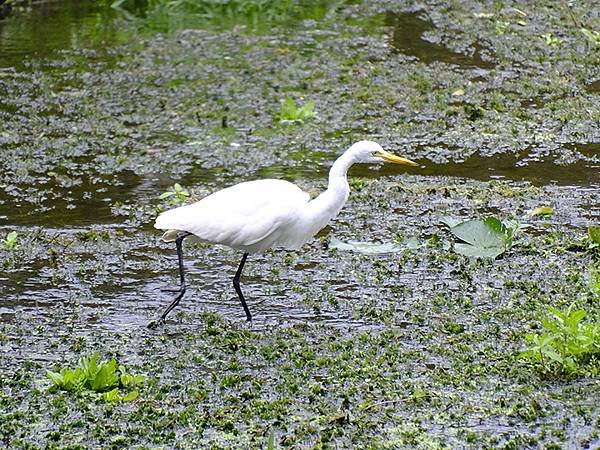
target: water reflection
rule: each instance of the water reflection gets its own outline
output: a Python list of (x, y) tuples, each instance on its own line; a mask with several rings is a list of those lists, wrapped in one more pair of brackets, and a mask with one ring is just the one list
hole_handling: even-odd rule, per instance
[(387, 12), (385, 19), (385, 24), (392, 28), (392, 36), (391, 43), (396, 50), (404, 54), (417, 57), (421, 61), (427, 64), (438, 61), (469, 68), (474, 67), (484, 69), (489, 69), (494, 67), (494, 63), (482, 59), (480, 55), (480, 48), (476, 46), (472, 56), (461, 53), (454, 52), (443, 45), (438, 43), (428, 41), (423, 35), (435, 26), (430, 22), (422, 19), (422, 12), (411, 12), (399, 13)]
[(45, 58), (62, 50), (96, 47), (101, 48), (107, 43), (113, 44), (123, 40), (123, 34), (113, 19), (116, 13), (103, 2), (93, 1), (61, 0), (20, 4), (15, 7), (10, 15), (0, 22), (0, 68), (8, 68), (21, 69), (30, 62), (40, 58)]

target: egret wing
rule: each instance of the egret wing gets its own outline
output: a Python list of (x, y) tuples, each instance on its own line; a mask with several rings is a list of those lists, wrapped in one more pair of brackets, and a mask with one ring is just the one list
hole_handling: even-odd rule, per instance
[(296, 221), (299, 209), (309, 201), (309, 195), (291, 183), (280, 180), (259, 180), (237, 184), (212, 194), (196, 203), (164, 212), (156, 220), (155, 227), (160, 229), (188, 231), (207, 241), (230, 246), (234, 248), (262, 250), (276, 242), (279, 232)]

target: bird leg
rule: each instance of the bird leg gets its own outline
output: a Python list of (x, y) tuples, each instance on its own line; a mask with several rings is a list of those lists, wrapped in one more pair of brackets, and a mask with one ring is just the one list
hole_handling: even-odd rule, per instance
[(179, 303), (186, 291), (187, 286), (186, 286), (184, 269), (182, 244), (184, 239), (192, 234), (188, 232), (179, 232), (175, 240), (177, 251), (179, 267), (180, 281), (180, 287), (178, 293), (174, 299), (161, 316), (161, 321), (164, 322), (166, 317)]
[(248, 253), (244, 253), (241, 261), (235, 275), (233, 279), (233, 285), (238, 295), (245, 312), (248, 321), (252, 321), (252, 317), (247, 305), (239, 284), (240, 278), (243, 268), (248, 256)]

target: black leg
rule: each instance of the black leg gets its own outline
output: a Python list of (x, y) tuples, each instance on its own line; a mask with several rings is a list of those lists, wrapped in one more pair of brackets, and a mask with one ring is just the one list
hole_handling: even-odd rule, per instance
[(180, 279), (180, 288), (178, 293), (174, 299), (161, 316), (161, 320), (164, 321), (166, 317), (179, 303), (181, 299), (185, 293), (187, 287), (185, 281), (182, 244), (184, 239), (188, 236), (192, 234), (188, 232), (182, 232), (177, 235), (177, 237), (175, 241), (177, 250), (179, 267)]
[(247, 305), (239, 284), (240, 277), (245, 263), (248, 257), (248, 253), (244, 253), (244, 254), (238, 268), (236, 273), (233, 279), (233, 285), (238, 295), (245, 312), (248, 321), (252, 321), (252, 317)]

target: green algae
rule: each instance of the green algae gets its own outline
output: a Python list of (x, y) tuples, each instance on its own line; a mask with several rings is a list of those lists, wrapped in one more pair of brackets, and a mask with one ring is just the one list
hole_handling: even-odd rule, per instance
[[(470, 2), (429, 3), (421, 10), (411, 3), (367, 2), (342, 4), (289, 29), (279, 23), (256, 33), (228, 23), (155, 35), (126, 27), (133, 41), (118, 39), (100, 47), (90, 38), (45, 57), (27, 55), (22, 66), (1, 72), (0, 95), (0, 227), (18, 233), (18, 247), (0, 249), (0, 289), (4, 300), (0, 308), (0, 440), (8, 448), (266, 448), (271, 435), (277, 448), (458, 448), (597, 447), (599, 382), (594, 378), (548, 378), (518, 358), (547, 306), (565, 309), (574, 302), (598, 320), (597, 294), (590, 290), (587, 269), (598, 262), (598, 252), (586, 245), (587, 226), (599, 221), (597, 56), (561, 5), (545, 2), (521, 15), (511, 2), (490, 7)], [(414, 169), (359, 167), (351, 169), (352, 195), (338, 219), (300, 251), (251, 256), (243, 283), (256, 320), (247, 326), (229, 282), (239, 257), (232, 251), (201, 245), (185, 245), (190, 291), (167, 325), (151, 332), (144, 327), (169, 301), (176, 274), (174, 248), (159, 242), (151, 221), (170, 200), (158, 197), (178, 182), (198, 197), (236, 182), (266, 176), (284, 177), (312, 192), (324, 188), (330, 162), (349, 143), (367, 136), (425, 166)], [(135, 402), (110, 406), (80, 394), (48, 391), (45, 369), (68, 365), (97, 350), (104, 359), (114, 357), (148, 379)], [(472, 261), (452, 252), (450, 235), (439, 219), (447, 214), (467, 220), (494, 215), (504, 220), (523, 217), (539, 204), (550, 205), (556, 214), (528, 219), (529, 226), (498, 261)], [(274, 118), (285, 96), (314, 99), (316, 119), (294, 127), (280, 126)], [(327, 249), (331, 234), (344, 241), (409, 242), (399, 253), (370, 256)], [(597, 19), (583, 4), (570, 6), (583, 25), (597, 30)], [(560, 45), (549, 45), (542, 34), (560, 37)]]

